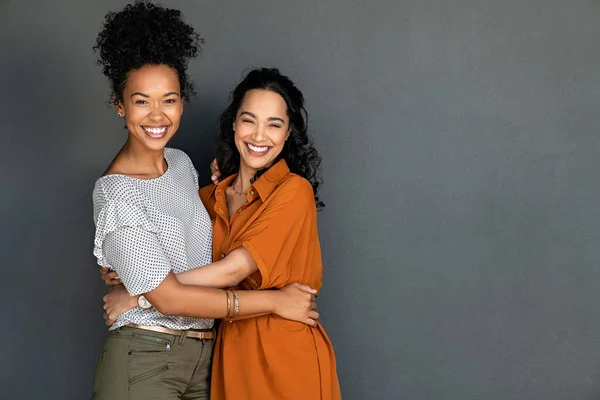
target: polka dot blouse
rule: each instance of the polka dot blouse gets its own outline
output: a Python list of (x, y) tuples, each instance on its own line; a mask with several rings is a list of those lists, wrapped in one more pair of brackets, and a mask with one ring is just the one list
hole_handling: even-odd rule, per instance
[[(118, 174), (106, 175), (97, 180), (93, 192), (94, 218), (96, 229), (93, 252), (99, 265), (114, 269), (131, 295), (137, 295), (149, 292), (156, 288), (171, 270), (177, 273), (211, 263), (212, 227), (210, 218), (198, 195), (198, 176), (192, 162), (185, 153), (177, 149), (165, 148), (164, 157), (168, 165), (167, 171), (160, 177), (148, 180), (138, 179)], [(213, 320), (161, 315), (156, 309), (143, 310), (136, 308), (121, 315), (111, 329), (115, 329), (129, 323), (164, 326), (173, 329), (205, 329), (213, 326)]]

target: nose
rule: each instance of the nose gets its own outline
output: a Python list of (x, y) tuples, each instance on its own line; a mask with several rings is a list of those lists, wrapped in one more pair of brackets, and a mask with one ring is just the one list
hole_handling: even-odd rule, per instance
[(153, 120), (159, 120), (163, 118), (165, 114), (161, 104), (160, 103), (158, 104), (153, 104), (150, 110), (148, 117)]
[(265, 140), (266, 136), (266, 128), (264, 124), (258, 124), (257, 123), (256, 128), (253, 135), (254, 139), (258, 142)]

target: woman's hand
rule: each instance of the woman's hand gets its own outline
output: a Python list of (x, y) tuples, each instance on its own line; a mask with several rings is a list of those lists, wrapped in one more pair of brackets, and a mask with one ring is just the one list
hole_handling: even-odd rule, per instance
[(117, 285), (122, 284), (122, 283), (116, 272), (116, 271), (111, 270), (108, 268), (103, 267), (99, 267), (99, 269), (101, 273), (101, 277), (108, 286), (113, 286)]
[(221, 176), (217, 163), (216, 158), (211, 162), (210, 166), (211, 174), (211, 180), (214, 184), (218, 183)]
[(316, 321), (319, 317), (319, 313), (315, 310), (317, 306), (314, 300), (318, 291), (309, 287), (309, 286), (298, 283), (292, 283), (276, 291), (277, 295), (277, 302), (274, 314), (286, 319), (306, 324), (314, 327), (317, 323)]
[(115, 285), (117, 286), (112, 286), (108, 294), (103, 297), (105, 314), (104, 315), (105, 321), (107, 326), (110, 326), (115, 323), (119, 315), (133, 308), (137, 307), (137, 297), (131, 297), (123, 285)]

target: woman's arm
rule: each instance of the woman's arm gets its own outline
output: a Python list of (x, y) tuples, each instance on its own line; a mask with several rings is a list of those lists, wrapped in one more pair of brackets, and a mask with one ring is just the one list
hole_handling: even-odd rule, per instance
[[(227, 290), (181, 284), (171, 271), (156, 289), (144, 295), (156, 309), (165, 315), (172, 315), (202, 318), (226, 318), (228, 309)], [(238, 299), (238, 319), (273, 313), (285, 318), (314, 326), (319, 315), (315, 310), (314, 297), (316, 291), (305, 285), (297, 284), (291, 284), (280, 290), (274, 291), (269, 290), (263, 291), (243, 290), (237, 291)], [(122, 312), (135, 307), (131, 301), (136, 297), (131, 297), (123, 286), (119, 285), (114, 287), (104, 298), (107, 324), (112, 324)], [(233, 314), (234, 300), (230, 295), (230, 309), (229, 315)]]
[[(227, 314), (227, 304), (226, 291), (221, 289), (203, 287), (183, 284), (179, 282), (173, 273), (169, 273), (160, 285), (152, 291), (144, 294), (148, 301), (164, 315), (174, 315), (188, 317), (213, 318), (224, 318)], [(239, 315), (275, 312), (276, 302), (273, 293), (266, 292), (259, 297), (252, 290), (248, 293), (238, 292), (240, 305)]]
[(182, 284), (195, 285), (199, 285), (207, 287), (214, 287), (219, 288), (232, 287), (237, 285), (246, 278), (258, 270), (257, 265), (253, 258), (247, 250), (242, 247), (239, 247), (229, 253), (226, 257), (219, 261), (214, 262), (205, 266), (196, 268), (177, 274), (177, 278)]
[[(231, 252), (223, 259), (207, 265), (176, 274), (177, 279), (180, 283), (188, 285), (199, 285), (204, 287), (219, 288), (226, 288), (236, 286), (243, 280), (258, 270), (257, 265), (253, 258), (247, 250), (242, 247), (239, 247)], [(113, 286), (121, 283), (116, 272), (101, 268), (102, 278), (108, 286)]]

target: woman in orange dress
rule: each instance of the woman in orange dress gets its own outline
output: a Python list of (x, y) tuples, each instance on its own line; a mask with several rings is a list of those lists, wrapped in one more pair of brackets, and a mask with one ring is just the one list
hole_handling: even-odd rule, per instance
[[(231, 102), (220, 118), (217, 136), (216, 155), (222, 182), (200, 189), (200, 195), (213, 221), (213, 260), (220, 260), (236, 249), (244, 249), (254, 262), (253, 272), (238, 285), (236, 289), (261, 290), (281, 288), (292, 282), (299, 282), (317, 289), (321, 288), (322, 264), (317, 225), (317, 207), (323, 206), (317, 197), (318, 179), (316, 173), (321, 158), (308, 139), (303, 95), (288, 78), (275, 69), (258, 69), (250, 72), (233, 91)], [(313, 327), (269, 314), (250, 318), (223, 322), (220, 327), (213, 360), (211, 400), (341, 399), (332, 344), (319, 322)]]

